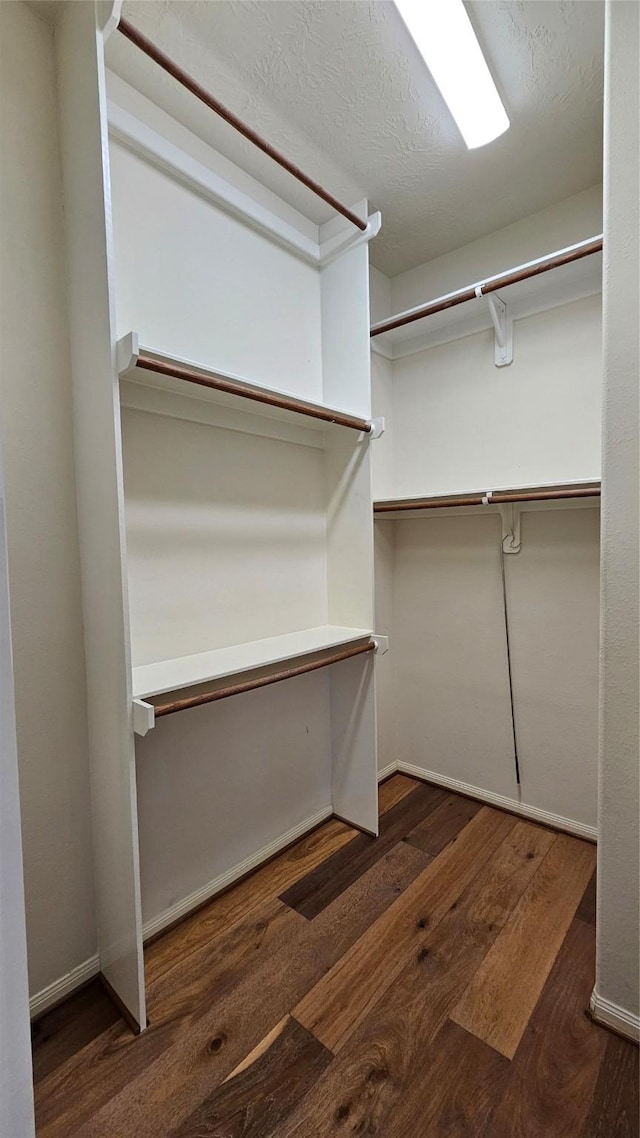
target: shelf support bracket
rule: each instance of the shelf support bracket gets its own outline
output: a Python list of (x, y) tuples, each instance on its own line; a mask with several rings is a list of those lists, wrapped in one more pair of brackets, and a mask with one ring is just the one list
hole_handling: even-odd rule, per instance
[(125, 374), (136, 366), (136, 362), (139, 356), (139, 338), (137, 332), (131, 332), (117, 340), (116, 351), (116, 364), (118, 375), (121, 376)]
[(133, 704), (133, 725), (135, 734), (142, 736), (146, 735), (155, 725), (155, 707), (151, 704), (139, 699), (134, 699)]
[(513, 361), (513, 322), (508, 310), (507, 304), (495, 293), (485, 295), (482, 290), (482, 286), (478, 285), (475, 290), (477, 297), (486, 299), (494, 327), (495, 337), (495, 367), (509, 366)]
[(368, 436), (371, 440), (381, 437), (385, 430), (385, 421), (384, 417), (378, 417), (370, 420), (371, 430)]
[(521, 548), (521, 544), (520, 509), (518, 503), (500, 504), (496, 503), (502, 520), (502, 549), (504, 554), (514, 554), (520, 552)]

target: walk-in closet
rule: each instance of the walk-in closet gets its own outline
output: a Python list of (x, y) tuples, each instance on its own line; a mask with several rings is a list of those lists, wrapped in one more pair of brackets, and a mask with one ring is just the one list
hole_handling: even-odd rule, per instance
[(372, 1133), (382, 1138), (638, 1138), (638, 216), (638, 1), (622, 0), (17, 0), (0, 6), (0, 243), (4, 299), (0, 311), (0, 740), (0, 1138), (323, 1138)]

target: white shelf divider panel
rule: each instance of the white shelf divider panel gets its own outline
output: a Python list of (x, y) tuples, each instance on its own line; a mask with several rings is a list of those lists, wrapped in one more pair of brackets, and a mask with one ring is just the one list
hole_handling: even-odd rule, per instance
[(110, 188), (103, 42), (118, 20), (118, 5), (85, 3), (63, 5), (56, 35), (65, 215), (68, 300), (70, 322), (75, 451), (85, 644), (98, 950), (101, 971), (126, 1015), (138, 1031), (146, 1027), (135, 762), (131, 685), (130, 645), (124, 540), (124, 500), (113, 299), (114, 289), (110, 219)]
[(370, 637), (372, 630), (326, 625), (192, 655), (143, 665), (133, 669), (133, 697), (143, 699), (275, 664)]

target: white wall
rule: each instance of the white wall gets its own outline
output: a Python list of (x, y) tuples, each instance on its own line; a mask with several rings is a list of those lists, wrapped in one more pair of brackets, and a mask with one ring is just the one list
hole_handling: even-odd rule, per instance
[(0, 456), (0, 797), (0, 1138), (30, 1138), (35, 1134), (29, 1022), (27, 956), (17, 750), (15, 723), (15, 702), (11, 643), (3, 470)]
[(394, 277), (391, 283), (391, 312), (400, 312), (448, 292), (598, 234), (602, 231), (602, 187), (595, 186), (460, 248)]
[(25, 878), (30, 987), (34, 994), (95, 954), (95, 937), (83, 651), (64, 269), (62, 203), (56, 116), (56, 88), (52, 30), (22, 3), (0, 4), (0, 105), (3, 160), (0, 166), (0, 263), (3, 269), (0, 326), (3, 353), (0, 392), (5, 477)]
[(148, 736), (136, 740), (143, 916), (145, 923), (158, 918), (172, 906), (195, 893), (331, 805), (331, 735), (328, 669), (162, 719)]
[(638, 216), (640, 149), (638, 58), (640, 53), (639, 10), (636, 2), (607, 3), (606, 46), (604, 352), (602, 590), (600, 722), (599, 868), (596, 1015), (613, 1016), (616, 1027), (637, 1033), (640, 1008), (638, 953), (639, 936), (638, 801), (639, 742), (638, 623), (638, 393), (640, 366), (638, 334), (639, 288), (639, 220)]
[(514, 362), (507, 368), (495, 368), (493, 332), (485, 331), (394, 361), (392, 417), (393, 482), (385, 498), (445, 494), (472, 490), (600, 478), (601, 298), (597, 295), (514, 322)]

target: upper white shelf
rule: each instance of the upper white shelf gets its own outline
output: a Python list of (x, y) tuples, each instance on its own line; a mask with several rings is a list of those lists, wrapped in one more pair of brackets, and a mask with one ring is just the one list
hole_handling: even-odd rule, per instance
[(340, 409), (302, 399), (289, 392), (259, 386), (231, 373), (213, 370), (192, 362), (139, 346), (137, 334), (131, 333), (118, 342), (118, 371), (121, 379), (158, 391), (163, 391), (207, 403), (214, 403), (233, 410), (247, 410), (271, 419), (320, 431), (344, 429), (375, 439), (382, 431), (381, 421), (362, 418)]
[[(474, 296), (474, 291), (499, 279), (493, 276), (435, 299), (427, 304), (395, 314), (373, 325), (372, 332), (389, 322), (412, 316), (424, 307), (443, 305), (442, 309), (388, 331), (371, 336), (371, 348), (389, 359), (399, 358), (494, 327), (485, 294)], [(587, 249), (602, 238), (594, 238), (498, 275), (505, 278), (529, 270), (533, 274), (509, 284), (501, 284), (495, 295), (508, 304), (510, 319), (520, 319), (599, 293), (602, 287), (602, 251), (596, 251), (543, 271), (538, 266), (572, 252)]]
[(143, 699), (256, 669), (370, 637), (372, 630), (326, 625), (193, 655), (161, 661), (133, 668), (133, 699)]

